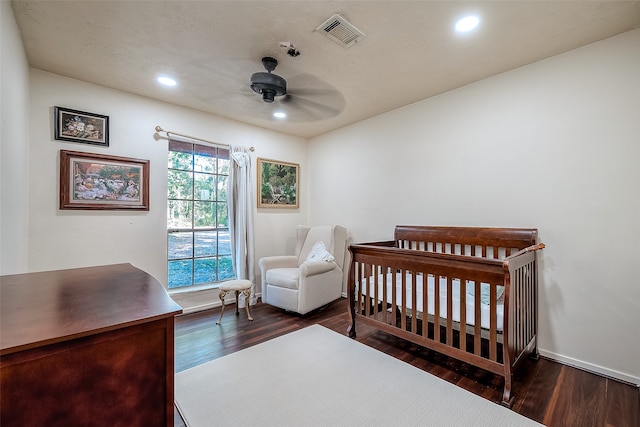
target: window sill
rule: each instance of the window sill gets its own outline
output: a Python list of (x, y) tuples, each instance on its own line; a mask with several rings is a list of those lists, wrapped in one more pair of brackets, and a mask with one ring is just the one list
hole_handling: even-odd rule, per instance
[(202, 291), (212, 290), (219, 289), (220, 284), (221, 282), (217, 282), (215, 283), (211, 283), (200, 285), (181, 287), (173, 289), (168, 289), (168, 293), (170, 296)]

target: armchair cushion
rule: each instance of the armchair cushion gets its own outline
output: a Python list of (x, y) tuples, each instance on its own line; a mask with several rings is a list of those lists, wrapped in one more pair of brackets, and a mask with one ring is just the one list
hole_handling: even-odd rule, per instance
[(305, 260), (305, 263), (319, 261), (326, 261), (330, 262), (335, 260), (334, 256), (330, 253), (328, 251), (323, 241), (317, 241), (312, 248)]
[(293, 289), (298, 290), (299, 268), (275, 268), (267, 271), (266, 276), (267, 283), (273, 284), (283, 288)]

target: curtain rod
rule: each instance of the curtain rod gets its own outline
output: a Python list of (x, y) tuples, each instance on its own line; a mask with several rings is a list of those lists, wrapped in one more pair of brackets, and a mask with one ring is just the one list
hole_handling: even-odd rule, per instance
[[(157, 126), (156, 125), (155, 130), (157, 133), (164, 132), (169, 138), (169, 134), (171, 134), (183, 137), (190, 139), (199, 141), (214, 145), (221, 146), (230, 147), (230, 145), (211, 141), (204, 139), (183, 134), (175, 132), (163, 130), (161, 126)], [(253, 146), (248, 149), (252, 152), (256, 151), (255, 150), (255, 148)]]

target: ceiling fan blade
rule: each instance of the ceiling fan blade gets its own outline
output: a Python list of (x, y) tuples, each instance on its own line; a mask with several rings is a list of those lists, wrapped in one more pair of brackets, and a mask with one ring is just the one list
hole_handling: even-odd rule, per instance
[(286, 104), (282, 104), (286, 106), (282, 109), (287, 115), (287, 121), (295, 123), (323, 120), (327, 118), (325, 114), (316, 110), (309, 108), (303, 104), (293, 104), (290, 103)]
[(287, 101), (299, 104), (303, 103), (306, 107), (324, 111), (326, 118), (333, 117), (339, 114), (345, 109), (345, 102), (344, 97), (340, 91), (329, 83), (313, 75), (306, 73), (301, 73), (290, 78), (288, 84), (289, 88), (287, 92), (292, 96)]
[(303, 107), (307, 109), (312, 109), (322, 113), (323, 115), (328, 116), (325, 118), (336, 116), (341, 112), (343, 108), (337, 107), (330, 105), (305, 97), (299, 97), (292, 94), (288, 100), (282, 102), (292, 106), (296, 108), (299, 107)]
[(336, 93), (340, 93), (337, 90), (333, 89), (309, 88), (294, 86), (289, 85), (287, 92), (290, 93), (294, 93), (298, 96), (330, 96)]
[(289, 88), (290, 87), (310, 89), (321, 89), (337, 91), (337, 90), (334, 86), (327, 82), (314, 75), (307, 73), (301, 73), (294, 75), (287, 78)]

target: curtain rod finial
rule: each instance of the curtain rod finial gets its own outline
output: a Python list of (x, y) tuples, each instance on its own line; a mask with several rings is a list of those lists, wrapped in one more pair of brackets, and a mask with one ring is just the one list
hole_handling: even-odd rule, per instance
[(157, 132), (161, 132), (164, 130), (160, 127), (162, 126), (159, 126), (159, 125), (155, 127), (155, 131)]

